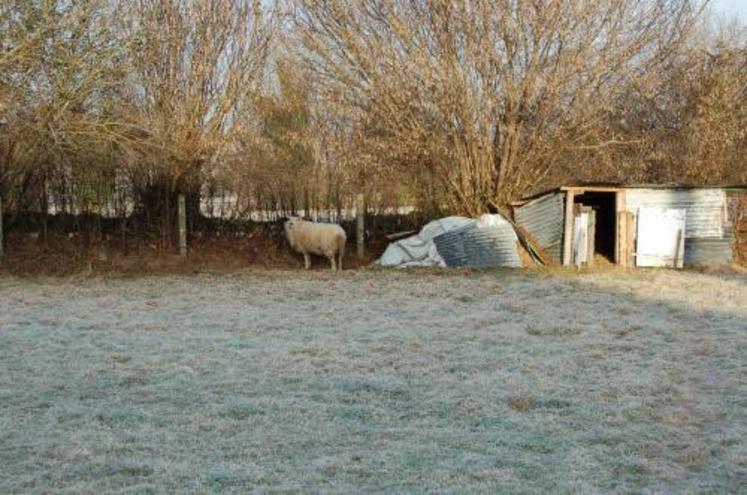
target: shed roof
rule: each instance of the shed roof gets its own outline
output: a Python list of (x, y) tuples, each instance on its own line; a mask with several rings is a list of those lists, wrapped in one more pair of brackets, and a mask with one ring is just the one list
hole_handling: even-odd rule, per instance
[(725, 184), (707, 185), (677, 184), (679, 183), (626, 183), (604, 182), (580, 182), (563, 185), (555, 189), (561, 190), (582, 189), (592, 190), (591, 189), (687, 189), (728, 189), (747, 190), (747, 185), (729, 185)]
[(524, 204), (529, 201), (553, 193), (570, 191), (577, 192), (581, 191), (586, 192), (615, 192), (630, 189), (664, 189), (681, 190), (685, 189), (689, 190), (702, 189), (723, 189), (732, 192), (742, 192), (747, 191), (747, 185), (693, 185), (670, 183), (666, 184), (638, 183), (629, 184), (609, 182), (582, 182), (563, 185), (544, 191), (540, 193), (525, 197), (520, 200), (511, 202), (512, 207)]

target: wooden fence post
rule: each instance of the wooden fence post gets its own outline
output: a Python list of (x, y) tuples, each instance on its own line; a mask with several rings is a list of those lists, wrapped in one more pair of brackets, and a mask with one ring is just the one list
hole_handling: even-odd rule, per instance
[(358, 259), (363, 259), (365, 255), (365, 248), (364, 244), (365, 240), (365, 199), (363, 194), (358, 194), (356, 198), (356, 239), (357, 255)]
[(563, 266), (568, 266), (572, 265), (574, 220), (575, 219), (574, 210), (574, 203), (575, 191), (570, 190), (566, 192), (565, 203), (564, 226), (563, 246), (562, 259), (561, 261)]
[(594, 264), (594, 261), (596, 250), (595, 240), (596, 236), (596, 211), (590, 208), (588, 211), (589, 213), (588, 243), (587, 254), (587, 266), (591, 268)]
[(184, 194), (179, 194), (178, 199), (178, 222), (179, 246), (180, 256), (185, 257), (187, 254), (187, 237), (186, 214), (186, 203)]
[(2, 263), (4, 256), (4, 248), (3, 227), (3, 217), (2, 200), (2, 196), (0, 196), (0, 263)]

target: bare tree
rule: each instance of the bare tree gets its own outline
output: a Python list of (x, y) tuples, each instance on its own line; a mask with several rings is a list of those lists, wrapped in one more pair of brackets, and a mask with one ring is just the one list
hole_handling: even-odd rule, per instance
[[(411, 201), (432, 216), (445, 210), (474, 215), (526, 193), (568, 180), (671, 181), (696, 183), (747, 181), (743, 158), (747, 141), (745, 31), (735, 24), (713, 36), (702, 29), (698, 0), (452, 0), (288, 0), (273, 3), (260, 0), (79, 0), (7, 0), (0, 3), (0, 190), (9, 209), (45, 211), (48, 193), (65, 200), (67, 211), (101, 213), (114, 194), (131, 194), (124, 202), (135, 206), (137, 225), (157, 226), (164, 245), (170, 245), (176, 193), (186, 193), (193, 218), (206, 183), (240, 195), (245, 209), (342, 209), (350, 205), (353, 195), (364, 191), (375, 204), (392, 206)], [(276, 5), (289, 6), (290, 17), (278, 16)], [(122, 214), (122, 232), (128, 226), (127, 211)]]
[(677, 101), (669, 113), (682, 118), (682, 128), (680, 136), (682, 153), (672, 160), (678, 160), (677, 172), (680, 177), (694, 183), (747, 183), (747, 167), (744, 162), (747, 151), (747, 48), (722, 46), (706, 50), (692, 50), (687, 53), (681, 70), (677, 71), (673, 82), (685, 98)]
[(453, 209), (472, 214), (485, 210), (487, 203), (501, 203), (547, 179), (554, 171), (554, 160), (559, 153), (592, 147), (611, 147), (626, 144), (613, 134), (600, 135), (595, 128), (607, 121), (621, 90), (641, 82), (673, 54), (686, 35), (696, 13), (690, 0), (644, 1), (640, 0), (562, 1), (468, 1), (296, 0), (294, 16), (300, 54), (318, 75), (331, 104), (339, 102), (359, 110), (359, 120), (377, 154), (416, 169), (432, 167)]
[(618, 101), (617, 113), (624, 125), (620, 131), (637, 143), (621, 156), (616, 157), (616, 162), (627, 164), (622, 168), (622, 176), (628, 179), (656, 182), (671, 182), (697, 184), (747, 183), (747, 169), (744, 165), (744, 157), (747, 150), (747, 31), (740, 23), (717, 24), (714, 31), (713, 17), (704, 18), (685, 46), (659, 71), (648, 80), (649, 87), (635, 87)]
[(109, 3), (102, 0), (87, 0), (72, 2), (52, 1), (7, 1), (0, 5), (0, 106), (3, 130), (0, 170), (0, 188), (6, 189), (5, 199), (14, 210), (36, 210), (42, 213), (42, 231), (46, 234), (46, 216), (50, 192), (53, 196), (68, 195), (77, 198), (71, 209), (98, 213), (109, 191), (100, 184), (110, 182), (113, 169), (110, 164), (113, 151), (115, 133), (107, 118), (109, 94), (121, 78), (122, 53), (113, 34)]
[(249, 111), (252, 98), (256, 95), (264, 78), (273, 30), (273, 19), (259, 0), (139, 0), (134, 8), (128, 9), (123, 18), (123, 29), (126, 34), (130, 68), (128, 86), (131, 106), (126, 115), (127, 120), (140, 123), (147, 135), (145, 142), (149, 150), (159, 150), (151, 154), (147, 177), (152, 184), (163, 188), (162, 229), (164, 236), (168, 240), (172, 219), (171, 204), (174, 191), (189, 192), (195, 212), (202, 182), (215, 158), (231, 140), (239, 113)]

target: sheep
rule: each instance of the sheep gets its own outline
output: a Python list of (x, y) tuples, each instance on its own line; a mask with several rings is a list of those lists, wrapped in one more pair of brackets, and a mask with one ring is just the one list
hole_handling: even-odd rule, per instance
[(286, 237), (292, 249), (304, 255), (305, 269), (310, 269), (311, 263), (310, 253), (326, 257), (330, 260), (332, 271), (342, 270), (342, 263), (346, 241), (346, 234), (338, 224), (309, 222), (297, 217), (290, 217), (284, 224)]

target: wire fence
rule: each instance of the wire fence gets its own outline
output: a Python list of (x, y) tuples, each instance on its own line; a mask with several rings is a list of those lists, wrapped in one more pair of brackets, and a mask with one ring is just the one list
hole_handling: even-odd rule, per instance
[[(147, 237), (174, 238), (178, 194), (157, 177), (101, 173), (87, 175), (84, 180), (67, 176), (45, 176), (38, 174), (7, 181), (1, 191), (6, 231), (48, 234), (86, 233), (95, 237), (114, 232), (133, 237)], [(252, 224), (271, 224), (291, 216), (299, 216), (317, 222), (352, 223), (357, 216), (356, 194), (338, 191), (333, 194), (322, 194), (312, 191), (299, 192), (233, 189), (220, 185), (205, 183), (198, 191), (187, 195), (187, 208), (190, 232), (208, 233), (245, 229)], [(405, 219), (407, 225), (412, 225), (420, 212), (416, 206), (398, 201), (381, 193), (369, 192), (365, 204), (365, 214), (372, 219), (372, 227), (383, 226), (382, 218)]]

